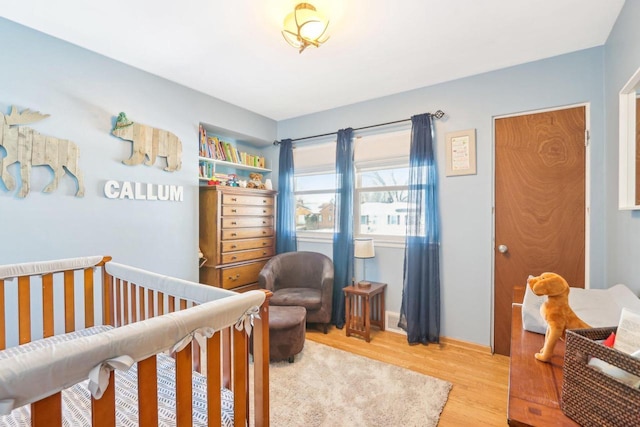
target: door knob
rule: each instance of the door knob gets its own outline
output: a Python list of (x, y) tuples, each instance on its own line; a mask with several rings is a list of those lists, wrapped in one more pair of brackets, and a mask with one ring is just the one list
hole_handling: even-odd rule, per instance
[(505, 245), (502, 244), (498, 246), (498, 250), (499, 252), (504, 254), (505, 253), (508, 251), (508, 247)]

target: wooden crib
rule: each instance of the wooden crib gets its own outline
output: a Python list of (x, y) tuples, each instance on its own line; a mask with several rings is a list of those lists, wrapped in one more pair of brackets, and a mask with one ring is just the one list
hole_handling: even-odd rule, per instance
[[(94, 426), (134, 425), (146, 426), (167, 425), (221, 425), (229, 414), (224, 415), (221, 400), (232, 406), (232, 423), (236, 426), (269, 426), (269, 397), (268, 292), (254, 291), (241, 294), (169, 277), (115, 263), (108, 257), (87, 257), (54, 261), (0, 266), (0, 415), (0, 425), (23, 425), (14, 419), (28, 420), (32, 426), (58, 426), (79, 423), (67, 419), (67, 413), (87, 410), (88, 423)], [(66, 394), (76, 389), (88, 395), (83, 409), (67, 410), (68, 402), (82, 399)], [(128, 393), (133, 393), (133, 414), (126, 413), (120, 403)], [(138, 390), (132, 392), (119, 375), (129, 371), (137, 371), (130, 383)], [(167, 392), (162, 378), (168, 376), (174, 379)], [(159, 386), (166, 395), (175, 396), (172, 403), (160, 395)], [(160, 366), (171, 366), (171, 373), (161, 371)], [(252, 364), (249, 356), (250, 340), (253, 351)], [(196, 400), (196, 395), (202, 396), (202, 402)]]

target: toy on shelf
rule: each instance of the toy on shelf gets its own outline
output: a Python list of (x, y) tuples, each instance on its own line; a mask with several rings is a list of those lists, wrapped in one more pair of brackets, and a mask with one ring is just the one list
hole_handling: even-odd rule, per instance
[(263, 175), (259, 173), (251, 173), (249, 174), (250, 180), (247, 184), (247, 188), (264, 189), (266, 188), (264, 183), (262, 181)]

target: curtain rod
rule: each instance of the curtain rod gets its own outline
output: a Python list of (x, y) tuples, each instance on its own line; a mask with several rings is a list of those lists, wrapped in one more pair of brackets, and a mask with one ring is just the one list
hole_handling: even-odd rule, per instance
[[(410, 121), (410, 117), (409, 119), (405, 119), (399, 120), (378, 124), (360, 127), (352, 130), (356, 131), (363, 130), (372, 128), (394, 124)], [(327, 136), (336, 135), (338, 132), (328, 132), (330, 133), (321, 134), (310, 136), (293, 139), (292, 138), (292, 142), (300, 141), (310, 139), (322, 137)], [(428, 113), (433, 117), (437, 119), (442, 118), (445, 114), (442, 110), (438, 110), (434, 113)], [(274, 141), (272, 145), (279, 145), (281, 141)]]

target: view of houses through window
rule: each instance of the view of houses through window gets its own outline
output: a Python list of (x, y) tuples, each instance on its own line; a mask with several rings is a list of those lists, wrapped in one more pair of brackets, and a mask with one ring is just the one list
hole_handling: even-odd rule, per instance
[[(406, 231), (409, 166), (409, 156), (410, 134), (409, 130), (356, 137), (354, 153), (355, 173), (354, 204), (354, 232), (356, 236), (385, 236), (391, 240), (404, 238)], [(327, 142), (299, 146), (294, 148), (294, 184), (296, 200), (296, 225), (298, 235), (304, 236), (332, 234), (334, 230), (336, 181), (335, 166), (335, 142)]]
[[(409, 168), (406, 166), (357, 171), (356, 178), (354, 217), (359, 219), (354, 225), (354, 232), (359, 235), (373, 235), (404, 236), (406, 227), (407, 209), (407, 199)], [(335, 214), (335, 173), (295, 175), (296, 213), (297, 231), (333, 233)]]

